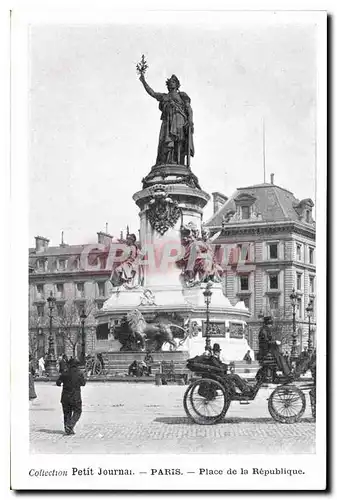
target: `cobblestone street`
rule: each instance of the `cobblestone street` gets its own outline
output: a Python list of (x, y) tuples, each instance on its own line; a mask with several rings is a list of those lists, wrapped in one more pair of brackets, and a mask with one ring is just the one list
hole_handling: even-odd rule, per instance
[(37, 400), (30, 404), (30, 440), (32, 453), (180, 453), (227, 453), (231, 454), (288, 453), (315, 453), (315, 424), (311, 416), (310, 403), (307, 395), (307, 409), (299, 423), (287, 425), (274, 422), (268, 412), (267, 399), (272, 389), (261, 389), (256, 400), (248, 405), (241, 405), (237, 402), (232, 403), (224, 423), (204, 426), (194, 424), (186, 417), (183, 406), (183, 395), (187, 386), (157, 386), (145, 384), (106, 383), (90, 383), (82, 390), (83, 408), (82, 416), (77, 426), (75, 436), (65, 436), (63, 432), (62, 411), (60, 401), (61, 389), (51, 383), (36, 383)]

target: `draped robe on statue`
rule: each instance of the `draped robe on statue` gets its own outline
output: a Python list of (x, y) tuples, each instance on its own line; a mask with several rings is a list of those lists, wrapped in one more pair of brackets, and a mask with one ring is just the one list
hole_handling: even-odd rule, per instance
[(182, 92), (164, 94), (157, 94), (156, 98), (160, 103), (159, 108), (162, 112), (161, 118), (162, 122), (159, 137), (158, 151), (156, 164), (175, 163), (184, 164), (184, 158), (189, 152), (190, 156), (194, 156), (193, 135), (190, 124), (192, 112), (190, 105), (190, 99), (186, 93)]

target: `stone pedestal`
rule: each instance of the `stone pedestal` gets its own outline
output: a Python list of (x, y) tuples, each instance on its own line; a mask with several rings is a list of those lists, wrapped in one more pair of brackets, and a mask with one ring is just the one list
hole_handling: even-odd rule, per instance
[(143, 249), (147, 249), (149, 263), (144, 270), (144, 287), (176, 286), (182, 288), (179, 279), (180, 272), (172, 261), (172, 257), (178, 254), (183, 255), (180, 233), (181, 226), (192, 223), (200, 232), (201, 228), (203, 208), (210, 198), (208, 194), (201, 190), (197, 179), (188, 167), (180, 165), (163, 165), (153, 167), (151, 171), (143, 181), (143, 190), (135, 193), (133, 198), (140, 210), (140, 243)]
[[(163, 165), (153, 167), (143, 181), (143, 189), (135, 193), (133, 198), (140, 210), (140, 242), (143, 254), (147, 259), (147, 265), (143, 266), (142, 286), (130, 289), (123, 286), (113, 290), (111, 297), (106, 301), (96, 317), (99, 323), (117, 320), (133, 309), (139, 309), (145, 318), (151, 320), (163, 314), (168, 315), (178, 314), (182, 318), (187, 329), (190, 320), (195, 320), (201, 328), (206, 318), (206, 310), (204, 294), (205, 284), (187, 289), (181, 279), (181, 271), (176, 264), (177, 257), (183, 257), (184, 250), (181, 244), (181, 227), (191, 224), (200, 234), (204, 207), (210, 198), (208, 194), (201, 190), (197, 179), (188, 167), (181, 165)], [(242, 302), (233, 307), (224, 295), (221, 284), (214, 284), (212, 288), (212, 298), (209, 310), (210, 320), (228, 328), (231, 321), (236, 321), (244, 325), (250, 314)], [(178, 349), (194, 355), (203, 353), (205, 339), (201, 334), (196, 337), (187, 337)], [(223, 344), (232, 347), (227, 349), (228, 355), (239, 359), (243, 351), (249, 349), (245, 339), (230, 339), (223, 335), (219, 338)], [(111, 340), (106, 346), (108, 353), (118, 348), (116, 342)], [(168, 349), (168, 344), (164, 344), (163, 350)], [(216, 337), (212, 341), (220, 342)], [(241, 348), (237, 348), (241, 341)]]

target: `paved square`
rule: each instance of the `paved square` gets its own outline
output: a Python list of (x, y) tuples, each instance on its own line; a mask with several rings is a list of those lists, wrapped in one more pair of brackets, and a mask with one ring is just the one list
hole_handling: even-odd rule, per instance
[(63, 419), (60, 401), (61, 389), (52, 383), (36, 383), (37, 400), (30, 404), (30, 421), (31, 453), (79, 454), (110, 453), (170, 453), (277, 454), (315, 453), (315, 423), (311, 416), (309, 397), (307, 395), (307, 409), (301, 420), (295, 424), (279, 424), (270, 417), (267, 406), (267, 398), (273, 389), (261, 389), (255, 401), (247, 405), (241, 405), (237, 402), (232, 403), (224, 423), (204, 426), (195, 424), (187, 418), (183, 408), (183, 395), (188, 386), (156, 386), (147, 384), (107, 383), (98, 383), (90, 382), (82, 389), (83, 411), (75, 436), (64, 436), (63, 431)]

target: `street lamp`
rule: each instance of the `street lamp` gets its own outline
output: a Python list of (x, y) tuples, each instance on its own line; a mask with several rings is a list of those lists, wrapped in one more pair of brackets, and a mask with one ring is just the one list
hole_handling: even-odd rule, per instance
[(206, 307), (206, 336), (205, 351), (207, 351), (211, 352), (211, 343), (209, 334), (210, 332), (210, 327), (209, 308), (211, 300), (212, 292), (210, 289), (212, 285), (208, 283), (203, 293), (205, 301)]
[(48, 348), (46, 364), (46, 371), (47, 375), (53, 377), (58, 375), (56, 364), (55, 351), (54, 338), (52, 329), (53, 309), (54, 309), (56, 300), (51, 291), (50, 295), (47, 299), (49, 310), (49, 327)]
[(80, 315), (82, 334), (82, 342), (81, 357), (81, 361), (84, 366), (85, 364), (86, 344), (85, 334), (85, 330), (84, 326), (87, 315), (86, 316), (85, 311), (83, 308), (81, 315)]
[(292, 293), (290, 295), (292, 310), (293, 326), (292, 324), (293, 329), (292, 336), (291, 359), (293, 361), (297, 359), (297, 344), (296, 323), (296, 308), (298, 300), (298, 296), (293, 287)]
[(312, 300), (310, 300), (306, 309), (307, 314), (308, 318), (308, 351), (309, 355), (311, 355), (313, 351), (312, 339), (311, 332), (311, 319), (313, 312), (313, 305)]

